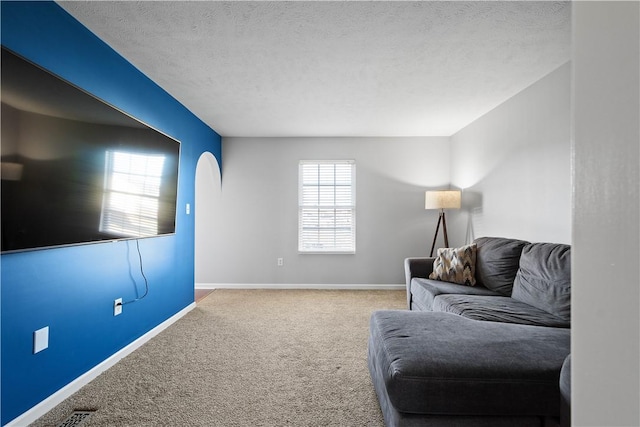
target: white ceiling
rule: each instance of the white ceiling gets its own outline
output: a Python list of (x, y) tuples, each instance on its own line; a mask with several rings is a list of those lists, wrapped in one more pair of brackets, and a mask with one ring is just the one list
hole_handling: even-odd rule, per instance
[(58, 4), (223, 136), (449, 136), (569, 60), (571, 49), (571, 2), (542, 1), (464, 2), (457, 1), (387, 2), (350, 1), (272, 2), (161, 1), (155, 2), (70, 1)]

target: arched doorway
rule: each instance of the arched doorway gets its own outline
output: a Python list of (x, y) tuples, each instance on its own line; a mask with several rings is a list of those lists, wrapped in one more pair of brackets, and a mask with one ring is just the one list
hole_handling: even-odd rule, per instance
[(221, 193), (221, 174), (217, 159), (209, 152), (205, 152), (199, 157), (196, 168), (195, 189), (195, 274), (196, 302), (199, 294), (206, 294), (206, 292), (198, 292), (202, 289), (212, 289), (212, 271), (210, 271), (211, 262), (207, 262), (207, 257), (213, 252), (211, 248), (215, 241), (216, 211), (220, 205)]

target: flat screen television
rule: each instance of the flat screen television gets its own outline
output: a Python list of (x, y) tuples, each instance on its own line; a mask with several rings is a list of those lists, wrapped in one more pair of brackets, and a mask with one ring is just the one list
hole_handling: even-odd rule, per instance
[(1, 249), (3, 253), (106, 241), (157, 236), (175, 233), (180, 143), (10, 51), (3, 47), (1, 61), (1, 143), (0, 147), (1, 187)]

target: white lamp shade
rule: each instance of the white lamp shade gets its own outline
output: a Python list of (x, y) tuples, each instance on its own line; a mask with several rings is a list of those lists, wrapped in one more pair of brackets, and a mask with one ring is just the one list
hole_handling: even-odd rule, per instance
[(459, 209), (461, 206), (461, 192), (457, 190), (450, 191), (425, 191), (425, 209)]

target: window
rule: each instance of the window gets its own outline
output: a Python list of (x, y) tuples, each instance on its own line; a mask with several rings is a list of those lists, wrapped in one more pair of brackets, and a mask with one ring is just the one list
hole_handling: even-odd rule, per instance
[(351, 161), (301, 161), (299, 167), (299, 251), (310, 253), (355, 253), (355, 163)]
[(120, 151), (106, 151), (105, 158), (105, 174), (102, 210), (99, 231), (120, 236), (140, 237), (156, 235), (158, 230), (158, 221), (159, 201), (163, 168), (165, 159), (164, 155), (155, 155), (139, 154)]

